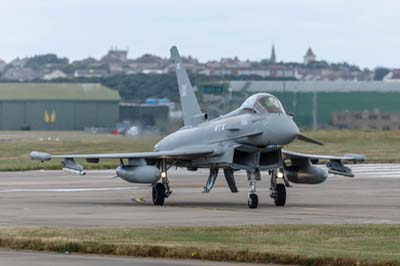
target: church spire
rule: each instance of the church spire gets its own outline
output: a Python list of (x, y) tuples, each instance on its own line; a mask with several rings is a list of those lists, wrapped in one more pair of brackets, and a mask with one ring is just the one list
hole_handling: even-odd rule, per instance
[(274, 43), (272, 46), (270, 59), (268, 60), (272, 63), (276, 63), (276, 57)]

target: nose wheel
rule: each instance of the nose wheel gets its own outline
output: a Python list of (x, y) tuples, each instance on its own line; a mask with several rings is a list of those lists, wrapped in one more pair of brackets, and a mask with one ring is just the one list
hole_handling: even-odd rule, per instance
[(253, 193), (249, 193), (248, 200), (248, 207), (252, 209), (254, 209), (258, 207), (258, 198), (257, 194)]
[(254, 170), (256, 171), (247, 171), (247, 174), (248, 180), (250, 184), (251, 189), (249, 194), (248, 195), (248, 207), (252, 209), (254, 209), (258, 207), (258, 197), (256, 193), (256, 181), (259, 180), (257, 181), (261, 180), (261, 175), (259, 169)]

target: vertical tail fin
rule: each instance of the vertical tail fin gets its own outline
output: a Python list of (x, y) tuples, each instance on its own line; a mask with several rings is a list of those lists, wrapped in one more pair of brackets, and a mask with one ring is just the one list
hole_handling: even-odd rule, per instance
[(207, 115), (201, 112), (197, 99), (195, 95), (187, 73), (182, 63), (182, 61), (176, 46), (170, 48), (171, 57), (176, 67), (176, 73), (178, 84), (179, 90), (182, 109), (184, 124), (186, 126), (194, 126), (206, 120), (207, 119)]

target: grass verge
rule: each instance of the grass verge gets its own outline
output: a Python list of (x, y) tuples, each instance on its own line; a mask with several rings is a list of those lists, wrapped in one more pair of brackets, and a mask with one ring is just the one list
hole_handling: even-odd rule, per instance
[(143, 229), (123, 228), (0, 228), (0, 247), (3, 248), (58, 252), (70, 252), (111, 255), (197, 259), (220, 261), (270, 263), (308, 265), (400, 265), (400, 225), (272, 225), (267, 226), (211, 227), (147, 228)]

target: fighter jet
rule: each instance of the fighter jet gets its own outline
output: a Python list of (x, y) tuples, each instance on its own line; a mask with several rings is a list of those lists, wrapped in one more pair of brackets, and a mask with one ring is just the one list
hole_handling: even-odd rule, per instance
[[(183, 64), (177, 48), (173, 46), (170, 51), (176, 72), (182, 109), (184, 126), (177, 131), (165, 137), (155, 145), (153, 152), (100, 154), (77, 154), (55, 155), (35, 151), (30, 154), (31, 159), (44, 162), (53, 159), (62, 159), (63, 170), (80, 175), (85, 175), (83, 167), (75, 162), (75, 159), (85, 159), (89, 163), (97, 163), (103, 159), (116, 159), (120, 160), (120, 165), (116, 170), (116, 175), (124, 180), (134, 183), (144, 183), (152, 185), (152, 200), (154, 205), (164, 205), (165, 199), (171, 195), (172, 191), (169, 184), (168, 171), (171, 167), (185, 168), (190, 171), (196, 171), (202, 168), (210, 169), (208, 178), (202, 193), (209, 193), (212, 189), (221, 169), (231, 193), (239, 192), (235, 180), (234, 173), (240, 170), (246, 171), (249, 184), (248, 203), (248, 208), (258, 208), (258, 197), (256, 193), (256, 183), (261, 180), (261, 173), (265, 172), (270, 179), (269, 196), (273, 199), (276, 206), (284, 206), (286, 202), (286, 187), (291, 186), (290, 182), (308, 184), (318, 184), (324, 182), (327, 178), (329, 173), (352, 177), (352, 170), (343, 164), (344, 161), (361, 162), (366, 158), (362, 155), (352, 154), (341, 156), (329, 156), (299, 153), (285, 150), (285, 146), (297, 139), (298, 140), (321, 145), (319, 141), (301, 135), (292, 114), (286, 113), (280, 101), (274, 96), (268, 93), (257, 93), (247, 98), (238, 109), (214, 119), (208, 119), (207, 114), (202, 112)], [(327, 161), (326, 168), (316, 165), (319, 160)]]

